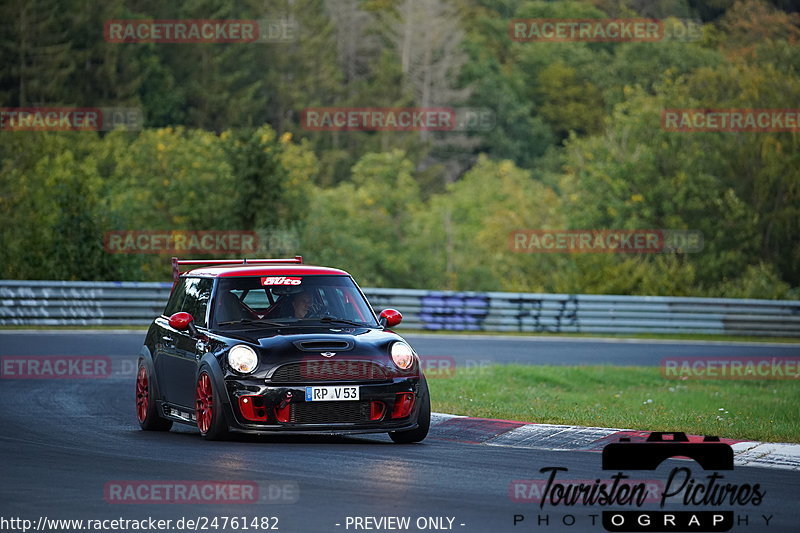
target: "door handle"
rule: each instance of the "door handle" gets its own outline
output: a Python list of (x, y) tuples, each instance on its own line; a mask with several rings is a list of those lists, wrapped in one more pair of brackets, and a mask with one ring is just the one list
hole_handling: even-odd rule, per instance
[(174, 345), (175, 342), (173, 338), (165, 335), (166, 336), (162, 336), (162, 341), (167, 344), (172, 345)]

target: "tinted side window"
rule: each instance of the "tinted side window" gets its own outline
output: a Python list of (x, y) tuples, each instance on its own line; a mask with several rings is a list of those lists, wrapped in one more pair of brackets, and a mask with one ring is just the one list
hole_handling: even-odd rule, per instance
[(186, 296), (181, 310), (191, 314), (196, 325), (206, 327), (206, 312), (212, 289), (213, 280), (206, 278), (188, 278), (186, 286)]
[(177, 312), (181, 311), (186, 292), (186, 283), (191, 280), (183, 278), (179, 279), (172, 293), (163, 314), (168, 317)]

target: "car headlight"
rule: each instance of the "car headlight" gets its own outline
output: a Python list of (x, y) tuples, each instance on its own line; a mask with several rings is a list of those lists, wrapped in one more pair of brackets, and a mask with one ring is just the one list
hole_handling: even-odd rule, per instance
[(227, 357), (228, 363), (233, 370), (242, 373), (251, 373), (256, 369), (258, 362), (258, 357), (255, 351), (247, 345), (236, 345), (229, 350)]
[(409, 369), (413, 365), (415, 353), (411, 347), (404, 342), (395, 342), (391, 347), (390, 353), (393, 361), (398, 368), (405, 370)]

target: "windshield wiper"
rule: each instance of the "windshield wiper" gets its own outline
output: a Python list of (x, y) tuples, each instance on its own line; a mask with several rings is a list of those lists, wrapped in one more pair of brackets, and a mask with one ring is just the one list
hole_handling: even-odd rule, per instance
[(351, 325), (359, 327), (371, 327), (366, 324), (348, 320), (344, 319), (335, 318), (330, 316), (326, 316), (319, 318), (319, 322), (334, 323), (338, 323)]
[(243, 319), (235, 320), (218, 323), (218, 326), (222, 326), (234, 324), (260, 324), (269, 325), (275, 327), (284, 327), (287, 325), (285, 324), (262, 319), (257, 319), (245, 318)]

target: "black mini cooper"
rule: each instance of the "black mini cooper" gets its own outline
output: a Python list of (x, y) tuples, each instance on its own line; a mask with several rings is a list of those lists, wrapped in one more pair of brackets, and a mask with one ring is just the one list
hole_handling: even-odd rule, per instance
[[(341, 270), (303, 265), (300, 256), (293, 259), (261, 260), (172, 261), (175, 283), (163, 314), (152, 322), (139, 355), (136, 383), (136, 413), (142, 430), (169, 430), (174, 422), (196, 425), (205, 439), (223, 439), (229, 432), (358, 433), (387, 432), (395, 443), (422, 442), (430, 426), (430, 398), (417, 354), (403, 338), (388, 329), (401, 322), (401, 313), (387, 308), (377, 317), (352, 276)], [(180, 265), (206, 265), (180, 274)]]

